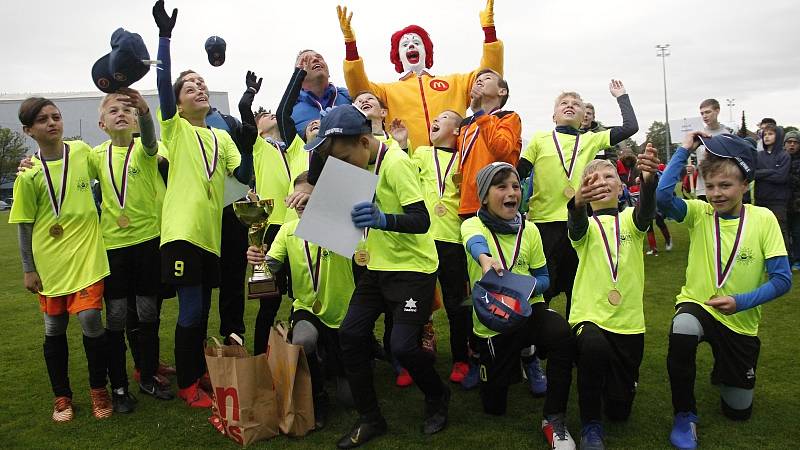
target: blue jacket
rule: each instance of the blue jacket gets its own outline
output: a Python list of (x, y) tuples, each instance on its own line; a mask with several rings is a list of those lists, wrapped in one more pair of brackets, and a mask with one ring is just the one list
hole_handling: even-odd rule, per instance
[(305, 90), (301, 90), (297, 102), (293, 107), (292, 118), (295, 124), (298, 134), (305, 139), (305, 130), (308, 123), (313, 120), (320, 118), (320, 112), (325, 109), (335, 106), (350, 104), (351, 100), (347, 89), (342, 87), (336, 87), (331, 82), (326, 89), (321, 99), (314, 94)]

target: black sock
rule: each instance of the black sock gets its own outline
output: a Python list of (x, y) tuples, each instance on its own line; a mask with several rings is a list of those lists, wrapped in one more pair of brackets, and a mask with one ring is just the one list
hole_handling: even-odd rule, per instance
[(696, 412), (696, 406), (694, 394), (694, 389), (696, 374), (696, 356), (698, 344), (698, 337), (694, 335), (670, 334), (667, 361), (667, 365), (671, 388), (673, 408), (674, 413), (683, 412)]
[(205, 359), (204, 345), (206, 337), (206, 333), (207, 327), (202, 326), (198, 327), (193, 327), (192, 330), (193, 344), (192, 348), (194, 361), (195, 373), (195, 379), (198, 379), (205, 375), (207, 371)]
[(72, 397), (72, 393), (68, 376), (68, 347), (66, 334), (52, 336), (45, 336), (43, 347), (43, 351), (47, 369), (54, 395), (57, 397), (61, 396)]
[(152, 383), (158, 366), (158, 322), (152, 323), (141, 322), (139, 326), (138, 335), (138, 343), (139, 347), (138, 352), (140, 356), (139, 366), (142, 383), (148, 384)]
[(87, 360), (89, 375), (89, 380), (91, 388), (105, 388), (107, 383), (108, 353), (108, 342), (106, 332), (101, 335), (93, 338), (83, 335), (83, 342)]
[(195, 363), (192, 353), (192, 328), (183, 327), (176, 324), (175, 333), (175, 361), (177, 382), (180, 389), (184, 389), (192, 385), (197, 381)]
[(128, 381), (126, 369), (126, 353), (125, 336), (123, 331), (106, 330), (106, 335), (108, 343), (108, 374), (110, 383), (112, 390), (121, 388), (128, 389)]

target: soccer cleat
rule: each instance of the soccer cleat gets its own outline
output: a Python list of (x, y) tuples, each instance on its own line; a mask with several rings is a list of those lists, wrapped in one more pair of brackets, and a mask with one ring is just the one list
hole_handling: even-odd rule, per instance
[(363, 417), (359, 418), (350, 431), (337, 442), (337, 447), (341, 449), (349, 449), (358, 447), (373, 439), (386, 433), (388, 428), (385, 420), (382, 416), (375, 420), (369, 420)]
[(471, 361), (469, 365), (469, 370), (467, 374), (462, 381), (461, 385), (464, 390), (471, 390), (476, 388), (479, 384), (479, 365), (472, 361)]
[(206, 392), (199, 388), (197, 381), (195, 383), (186, 388), (178, 390), (178, 396), (185, 401), (188, 406), (196, 408), (210, 408), (213, 402)]
[(542, 421), (542, 430), (552, 450), (575, 450), (575, 444), (566, 427), (564, 414), (558, 414), (545, 417)]
[(524, 372), (528, 381), (530, 392), (535, 397), (541, 397), (545, 395), (547, 390), (547, 379), (541, 366), (541, 362), (538, 358), (534, 357), (529, 364), (524, 364)]
[(137, 400), (129, 393), (127, 389), (120, 389), (121, 393), (114, 390), (113, 389), (111, 394), (112, 398), (112, 404), (113, 412), (126, 414), (131, 413), (134, 411)]
[(469, 363), (459, 361), (454, 363), (449, 378), (450, 381), (456, 383), (461, 383), (467, 375), (469, 371)]
[(673, 247), (673, 244), (672, 239), (665, 244), (665, 247), (666, 251), (671, 251)]
[(604, 431), (601, 423), (593, 420), (583, 427), (581, 437), (580, 450), (605, 450), (604, 439)]
[(174, 376), (176, 373), (176, 369), (172, 366), (170, 366), (163, 362), (159, 362), (159, 365), (157, 369), (157, 374), (162, 376), (165, 377)]
[[(163, 388), (167, 388), (171, 386), (171, 382), (168, 378), (157, 371), (153, 377), (156, 383), (160, 385)], [(137, 383), (141, 383), (141, 373), (139, 369), (135, 367), (133, 377)]]
[(699, 420), (695, 414), (690, 412), (681, 412), (675, 415), (673, 427), (670, 436), (670, 441), (674, 447), (683, 450), (691, 450), (697, 448), (697, 441), (696, 426)]
[(396, 378), (396, 386), (401, 387), (407, 387), (413, 385), (413, 379), (405, 368), (401, 368)]
[(144, 394), (148, 395), (160, 400), (172, 400), (174, 397), (173, 393), (167, 388), (162, 386), (155, 382), (149, 383), (139, 383), (139, 391)]
[(91, 388), (90, 394), (92, 405), (92, 414), (97, 419), (104, 419), (110, 417), (113, 412), (113, 404), (107, 389), (104, 387), (99, 388)]
[(55, 397), (52, 418), (53, 421), (58, 423), (71, 421), (74, 417), (74, 411), (72, 405), (72, 398), (64, 396)]

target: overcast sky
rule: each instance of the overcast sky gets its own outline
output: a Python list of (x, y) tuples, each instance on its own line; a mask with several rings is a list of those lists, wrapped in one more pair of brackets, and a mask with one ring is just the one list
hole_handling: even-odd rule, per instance
[[(765, 2), (680, 0), (643, 2), (574, 0), (570, 2), (496, 0), (495, 8), (497, 35), (505, 44), (505, 75), (510, 85), (511, 99), (505, 107), (521, 113), (526, 139), (536, 129), (550, 129), (553, 99), (561, 90), (574, 90), (596, 105), (598, 119), (612, 125), (622, 120), (607, 87), (610, 77), (624, 80), (640, 122), (639, 143), (652, 120), (664, 120), (662, 66), (654, 45), (669, 42), (672, 55), (666, 59), (670, 119), (697, 116), (699, 102), (711, 96), (722, 102), (721, 121), (728, 122), (729, 112), (724, 99), (735, 98), (734, 121), (745, 109), (751, 130), (759, 119), (768, 115), (784, 125), (800, 125), (800, 113), (794, 105), (800, 98), (800, 21), (796, 1), (776, 0)], [(274, 109), (291, 74), (297, 51), (310, 47), (322, 53), (331, 68), (331, 81), (343, 87), (342, 65), (344, 46), (336, 15), (336, 0), (246, 1), (167, 0), (167, 10), (177, 7), (180, 11), (172, 42), (173, 75), (187, 67), (203, 74), (210, 89), (228, 91), (232, 112), (244, 87), (245, 71), (254, 69), (265, 82), (254, 104)], [(95, 0), (67, 1), (26, 0), (3, 3), (4, 19), (0, 34), (5, 45), (0, 80), (1, 93), (95, 91), (89, 72), (94, 61), (110, 50), (109, 37), (120, 26), (142, 35), (154, 60), (157, 52), (157, 31), (151, 15), (151, 2), (139, 0), (113, 3)], [(390, 35), (411, 22), (428, 30), (434, 43), (434, 75), (474, 70), (480, 59), (483, 35), (477, 18), (485, 0), (407, 0), (400, 2), (349, 0), (342, 3), (354, 11), (353, 24), (359, 50), (372, 81), (390, 81), (398, 78), (388, 57)], [(206, 37), (217, 34), (228, 43), (227, 62), (219, 68), (209, 66), (203, 46)], [(155, 89), (155, 70), (132, 87)]]

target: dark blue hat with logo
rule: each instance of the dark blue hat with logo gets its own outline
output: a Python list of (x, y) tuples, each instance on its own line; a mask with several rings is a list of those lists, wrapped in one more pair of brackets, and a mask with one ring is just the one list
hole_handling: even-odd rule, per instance
[(340, 105), (326, 111), (322, 117), (320, 122), (320, 126), (317, 137), (305, 145), (305, 150), (313, 150), (323, 143), (330, 136), (349, 136), (365, 134), (372, 134), (372, 128), (371, 122), (359, 109), (352, 105)]
[(532, 312), (529, 300), (533, 293), (536, 283), (536, 278), (529, 276), (516, 274), (503, 270), (503, 276), (499, 276), (494, 270), (489, 270), (474, 286), (472, 292), (473, 306), (479, 321), (490, 330), (500, 333), (512, 331), (524, 324), (530, 316)]
[(742, 171), (747, 181), (752, 181), (754, 178), (756, 167), (757, 150), (753, 143), (747, 140), (732, 134), (722, 134), (707, 138), (699, 137), (702, 143), (709, 152), (719, 157), (733, 159)]
[(150, 57), (143, 40), (139, 34), (126, 31), (122, 28), (118, 28), (112, 35), (110, 42), (112, 48), (111, 52), (98, 59), (92, 68), (92, 78), (96, 86), (103, 92), (112, 93), (123, 87), (128, 87), (145, 76), (150, 69), (148, 62)]
[(208, 59), (210, 64), (215, 67), (221, 66), (225, 61), (226, 44), (225, 40), (218, 36), (210, 36), (205, 43), (205, 49), (208, 55)]

